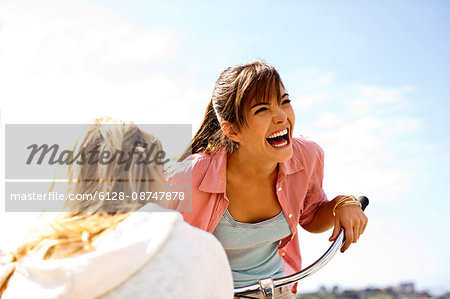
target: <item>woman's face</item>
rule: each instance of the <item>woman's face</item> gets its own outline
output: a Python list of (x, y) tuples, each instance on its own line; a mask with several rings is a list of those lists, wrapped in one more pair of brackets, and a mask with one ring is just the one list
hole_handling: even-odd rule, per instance
[(259, 103), (252, 101), (245, 108), (245, 117), (248, 125), (240, 129), (237, 135), (239, 139), (239, 150), (249, 152), (257, 158), (263, 161), (269, 161), (282, 162), (290, 159), (293, 153), (291, 141), (295, 118), (294, 112), (290, 103), (289, 95), (281, 88), (282, 98), (279, 105), (276, 98), (272, 98), (269, 102)]

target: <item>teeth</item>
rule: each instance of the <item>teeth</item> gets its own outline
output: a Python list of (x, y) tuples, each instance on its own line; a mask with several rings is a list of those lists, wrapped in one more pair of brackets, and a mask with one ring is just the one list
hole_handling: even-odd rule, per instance
[(270, 135), (266, 138), (273, 138), (285, 135), (285, 133), (286, 135), (288, 131), (289, 130), (285, 129), (281, 131)]
[(271, 146), (278, 147), (282, 147), (286, 145), (287, 145), (287, 143), (289, 142), (285, 141), (283, 143), (275, 145), (273, 145)]

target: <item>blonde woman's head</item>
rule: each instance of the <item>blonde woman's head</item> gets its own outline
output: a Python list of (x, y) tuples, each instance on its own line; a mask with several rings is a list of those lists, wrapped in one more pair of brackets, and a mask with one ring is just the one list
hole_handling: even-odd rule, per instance
[(158, 139), (141, 129), (133, 123), (120, 122), (109, 119), (102, 119), (96, 121), (79, 143), (75, 145), (73, 153), (78, 155), (78, 159), (69, 165), (66, 173), (68, 181), (65, 192), (73, 194), (90, 195), (90, 200), (78, 200), (68, 201), (70, 210), (81, 212), (127, 212), (136, 210), (153, 199), (148, 195), (150, 191), (167, 191), (167, 186), (163, 174), (164, 160), (160, 159), (162, 151), (162, 147)]
[(97, 240), (103, 235), (111, 231), (122, 221), (132, 213), (151, 201), (154, 197), (148, 196), (149, 192), (168, 191), (163, 172), (163, 160), (159, 159), (162, 149), (160, 142), (152, 135), (143, 131), (133, 123), (126, 123), (106, 118), (95, 121), (84, 136), (74, 145), (73, 158), (84, 149), (85, 154), (84, 161), (79, 154), (78, 159), (66, 167), (63, 172), (64, 177), (67, 182), (65, 190), (68, 194), (83, 194), (87, 196), (91, 195), (91, 200), (79, 200), (67, 201), (69, 212), (60, 212), (50, 223), (39, 230), (31, 233), (25, 242), (14, 251), (7, 255), (0, 256), (0, 263), (9, 265), (8, 270), (0, 279), (0, 296), (6, 288), (10, 277), (14, 274), (16, 263), (26, 256), (33, 254), (38, 256), (45, 260), (72, 256), (84, 253), (95, 249)]

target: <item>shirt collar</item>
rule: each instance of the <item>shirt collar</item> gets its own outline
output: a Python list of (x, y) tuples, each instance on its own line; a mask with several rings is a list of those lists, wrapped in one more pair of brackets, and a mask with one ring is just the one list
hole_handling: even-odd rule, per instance
[[(225, 149), (221, 149), (215, 153), (211, 154), (211, 162), (208, 167), (206, 171), (205, 175), (199, 187), (200, 191), (211, 193), (225, 193), (226, 189), (226, 177), (227, 155)], [(284, 162), (279, 163), (279, 175), (281, 174), (290, 175), (302, 170), (304, 168), (300, 160), (303, 158), (303, 154), (300, 150), (298, 154), (294, 154), (290, 159)]]
[(303, 152), (302, 152), (300, 148), (298, 148), (298, 153), (294, 147), (296, 145), (292, 144), (294, 153), (290, 159), (284, 162), (279, 163), (280, 167), (279, 166), (279, 170), (281, 174), (290, 175), (300, 171), (304, 168), (302, 162), (301, 162), (304, 158)]

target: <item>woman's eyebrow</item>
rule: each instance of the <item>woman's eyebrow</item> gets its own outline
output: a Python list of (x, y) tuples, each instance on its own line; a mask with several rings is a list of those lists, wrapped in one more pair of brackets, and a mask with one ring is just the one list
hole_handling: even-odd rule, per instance
[[(272, 103), (268, 102), (259, 102), (261, 103), (257, 103), (251, 106), (250, 109), (252, 109), (257, 106), (262, 105), (269, 105)], [(288, 93), (284, 93), (281, 98), (282, 99), (287, 96), (289, 96), (289, 94)]]
[(270, 105), (270, 102), (259, 102), (261, 103), (257, 103), (251, 106), (250, 109), (252, 109), (257, 106), (262, 105)]

